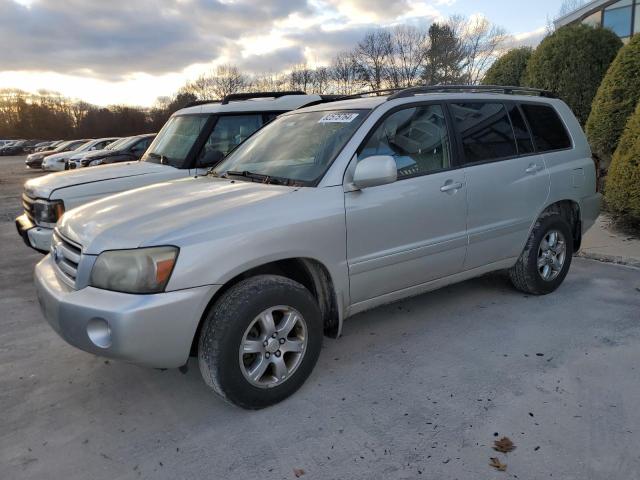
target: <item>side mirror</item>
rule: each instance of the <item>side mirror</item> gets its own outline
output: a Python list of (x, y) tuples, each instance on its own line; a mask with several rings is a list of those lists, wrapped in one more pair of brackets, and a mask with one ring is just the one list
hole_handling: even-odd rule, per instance
[(223, 160), (224, 156), (223, 152), (216, 150), (210, 150), (205, 153), (205, 155), (197, 161), (197, 168), (207, 168), (214, 167)]
[(353, 185), (359, 189), (382, 185), (392, 183), (397, 180), (397, 170), (396, 163), (392, 156), (388, 155), (375, 155), (366, 158), (358, 162), (353, 177)]

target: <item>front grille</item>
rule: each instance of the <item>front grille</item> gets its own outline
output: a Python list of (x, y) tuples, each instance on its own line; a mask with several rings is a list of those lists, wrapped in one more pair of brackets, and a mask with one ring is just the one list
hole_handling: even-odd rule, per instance
[(58, 271), (60, 277), (70, 286), (75, 287), (78, 267), (81, 258), (82, 252), (81, 246), (67, 239), (59, 233), (56, 228), (53, 233), (51, 247), (51, 254)]
[(24, 210), (25, 213), (30, 220), (35, 223), (34, 216), (33, 205), (35, 201), (36, 200), (30, 197), (23, 193), (22, 198), (22, 202)]

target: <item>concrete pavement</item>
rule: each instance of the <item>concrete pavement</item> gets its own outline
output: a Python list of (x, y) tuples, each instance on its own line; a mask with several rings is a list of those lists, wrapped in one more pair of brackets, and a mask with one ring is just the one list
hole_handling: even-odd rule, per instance
[[(342, 339), (326, 339), (317, 368), (302, 389), (287, 401), (259, 412), (248, 412), (223, 403), (209, 391), (200, 378), (195, 361), (184, 376), (176, 370), (158, 371), (98, 358), (67, 346), (41, 318), (31, 281), (31, 268), (42, 257), (23, 246), (10, 221), (0, 221), (0, 402), (0, 479), (251, 479), (294, 479), (294, 469), (304, 469), (303, 479), (543, 479), (628, 479), (640, 477), (640, 411), (636, 406), (640, 393), (640, 269), (576, 258), (564, 284), (556, 293), (539, 298), (515, 292), (503, 275), (494, 274), (361, 314), (347, 321)], [(517, 448), (506, 456), (491, 450), (494, 434), (510, 436)], [(497, 472), (487, 464), (494, 455), (507, 465), (507, 472)], [(15, 192), (5, 192), (0, 183), (0, 196), (14, 196)]]
[(612, 221), (606, 214), (602, 214), (597, 220), (593, 227), (585, 234), (579, 254), (585, 257), (616, 263), (620, 263), (640, 267), (640, 238), (638, 238), (615, 229), (612, 225)]

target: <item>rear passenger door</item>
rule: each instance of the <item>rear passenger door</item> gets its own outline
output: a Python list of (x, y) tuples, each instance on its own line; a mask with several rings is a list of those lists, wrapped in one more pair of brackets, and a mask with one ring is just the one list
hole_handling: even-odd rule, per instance
[(401, 107), (386, 114), (363, 143), (357, 153), (357, 161), (376, 155), (390, 155), (395, 159), (397, 170), (397, 182), (345, 193), (347, 236), (347, 257), (350, 279), (351, 305), (396, 292), (459, 272), (462, 268), (466, 247), (466, 204), (464, 170), (455, 168), (447, 119), (443, 105), (432, 103)]
[(470, 102), (453, 102), (449, 104), (458, 135), (458, 139), (464, 161), (467, 184), (466, 194), (469, 206), (467, 220), (469, 242), (464, 268), (468, 270), (520, 255), (532, 223), (548, 197), (550, 182), (543, 155), (536, 154), (529, 130), (519, 107), (515, 102), (474, 101)]

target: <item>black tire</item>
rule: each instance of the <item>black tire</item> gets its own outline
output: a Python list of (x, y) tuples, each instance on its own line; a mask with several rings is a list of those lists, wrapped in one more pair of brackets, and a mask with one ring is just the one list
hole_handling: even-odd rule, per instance
[[(227, 401), (246, 409), (260, 409), (282, 401), (300, 388), (312, 371), (317, 361), (321, 348), (323, 336), (323, 327), (320, 309), (313, 295), (302, 285), (285, 277), (273, 275), (260, 275), (242, 281), (225, 292), (208, 312), (201, 330), (198, 346), (198, 354), (200, 370), (205, 382), (219, 395)], [(298, 311), (304, 318), (307, 330), (307, 342), (305, 352), (295, 370), (288, 379), (281, 384), (268, 388), (262, 388), (252, 385), (245, 377), (241, 369), (239, 359), (239, 349), (246, 330), (254, 319), (264, 310), (279, 305), (287, 305)]]
[[(508, 272), (512, 283), (516, 289), (529, 294), (542, 295), (550, 293), (557, 289), (567, 275), (571, 263), (573, 252), (573, 238), (570, 226), (566, 220), (559, 214), (554, 212), (546, 212), (539, 217), (534, 226), (523, 251), (517, 262)], [(542, 241), (548, 232), (555, 229), (563, 234), (566, 244), (566, 257), (563, 265), (558, 275), (551, 280), (544, 280), (538, 270), (538, 252)]]

